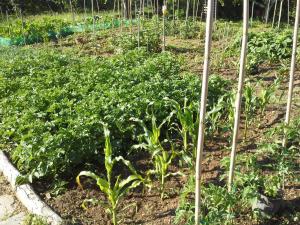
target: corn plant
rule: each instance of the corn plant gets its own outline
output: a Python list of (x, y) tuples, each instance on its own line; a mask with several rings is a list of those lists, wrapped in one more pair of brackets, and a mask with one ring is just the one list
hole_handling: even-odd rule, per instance
[(261, 89), (262, 87), (259, 97), (259, 107), (262, 115), (264, 115), (266, 107), (271, 101), (275, 94), (276, 90), (277, 90), (280, 83), (280, 80), (278, 79), (276, 79), (273, 84), (272, 84), (267, 87), (262, 86)]
[(252, 84), (248, 83), (245, 85), (244, 92), (244, 101), (245, 99), (244, 106), (245, 123), (244, 134), (244, 139), (248, 138), (247, 137), (247, 133), (249, 125), (252, 121), (254, 118), (256, 111), (258, 103), (258, 99), (255, 95), (255, 89), (250, 85)]
[[(108, 200), (108, 203), (104, 203), (99, 200), (92, 199), (88, 199), (83, 202), (83, 207), (86, 208), (86, 203), (100, 204), (105, 207), (108, 212), (112, 217), (112, 221), (114, 225), (118, 224), (117, 214), (118, 210), (118, 205), (120, 200), (129, 190), (134, 188), (138, 186), (143, 182), (143, 178), (138, 174), (130, 162), (126, 160), (120, 156), (113, 158), (113, 153), (111, 144), (110, 139), (110, 133), (106, 125), (104, 125), (105, 143), (104, 154), (105, 152), (105, 160), (106, 178), (103, 178), (90, 171), (84, 171), (80, 172), (76, 179), (78, 185), (82, 188), (80, 180), (80, 176), (86, 176), (91, 178), (95, 180), (100, 189), (106, 196)], [(132, 174), (125, 179), (121, 180), (121, 176), (119, 174), (113, 184), (112, 176), (113, 174), (113, 167), (117, 162), (121, 162), (128, 167)]]
[(139, 123), (144, 130), (144, 134), (142, 135), (143, 139), (143, 143), (133, 146), (136, 148), (140, 148), (148, 150), (151, 155), (152, 161), (154, 168), (146, 172), (149, 178), (152, 174), (153, 175), (159, 178), (160, 184), (159, 190), (161, 195), (161, 199), (163, 199), (165, 195), (165, 183), (167, 178), (171, 176), (175, 176), (181, 174), (180, 172), (174, 173), (169, 172), (169, 168), (175, 158), (179, 154), (175, 150), (174, 145), (169, 140), (165, 140), (165, 142), (169, 142), (171, 145), (171, 151), (167, 151), (163, 146), (160, 140), (161, 130), (162, 126), (169, 120), (173, 113), (171, 113), (161, 124), (157, 125), (156, 118), (153, 114), (152, 117), (152, 128), (153, 129), (149, 130), (144, 122), (140, 119), (134, 118), (132, 120)]
[(198, 118), (197, 111), (198, 111), (196, 105), (192, 103), (191, 102), (188, 106), (188, 99), (184, 97), (184, 104), (182, 108), (180, 104), (180, 103), (175, 100), (167, 98), (165, 98), (166, 101), (171, 104), (175, 111), (175, 114), (179, 123), (174, 124), (181, 136), (183, 141), (183, 150), (186, 151), (188, 150), (189, 140), (190, 136), (192, 139), (193, 144), (195, 144), (197, 139), (196, 135), (197, 131)]

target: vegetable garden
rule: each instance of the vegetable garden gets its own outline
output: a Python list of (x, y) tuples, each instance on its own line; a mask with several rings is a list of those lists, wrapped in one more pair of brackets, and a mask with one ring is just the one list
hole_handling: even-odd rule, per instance
[[(17, 178), (18, 185), (31, 184), (42, 199), (69, 224), (97, 225), (106, 224), (176, 224), (180, 225), (199, 224), (219, 225), (228, 224), (300, 224), (300, 106), (300, 79), (297, 65), (300, 59), (297, 50), (300, 1), (289, 1), (288, 12), (285, 3), (272, 1), (264, 5), (265, 12), (273, 16), (272, 20), (254, 14), (263, 3), (245, 0), (234, 2), (244, 20), (231, 21), (217, 18), (225, 10), (226, 2), (204, 1), (92, 1), (49, 1), (50, 11), (33, 16), (22, 2), (1, 3), (0, 36), (0, 147), (23, 175)], [(47, 224), (42, 218), (29, 224)], [(61, 7), (64, 12), (56, 13), (54, 7)]]

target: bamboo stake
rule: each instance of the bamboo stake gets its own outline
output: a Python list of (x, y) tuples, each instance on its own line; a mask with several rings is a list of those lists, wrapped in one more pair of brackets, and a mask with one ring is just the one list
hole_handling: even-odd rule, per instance
[(116, 0), (114, 0), (113, 5), (113, 15), (115, 15), (116, 7)]
[(287, 0), (287, 12), (288, 10), (287, 15), (287, 23), (289, 26), (289, 22), (290, 8), (290, 0)]
[(194, 0), (193, 1), (193, 10), (192, 8), (193, 14), (193, 21), (195, 21), (196, 5), (196, 1)]
[(100, 9), (98, 0), (96, 0), (97, 13), (99, 14), (100, 13)]
[(140, 19), (141, 7), (138, 12), (138, 50), (140, 47)]
[(6, 18), (8, 26), (9, 36), (11, 35), (11, 30), (10, 26), (9, 17), (8, 10), (6, 10)]
[(217, 8), (218, 0), (214, 0), (214, 20), (217, 21)]
[(0, 6), (1, 15), (1, 19), (4, 20), (3, 11), (2, 12), (2, 7)]
[(232, 147), (230, 165), (229, 176), (228, 187), (228, 191), (231, 191), (233, 179), (234, 174), (235, 160), (239, 131), (239, 127), (241, 110), (241, 106), (243, 90), (244, 81), (246, 72), (245, 69), (246, 63), (247, 49), (248, 33), (249, 11), (249, 0), (244, 0), (243, 11), (243, 31), (242, 46), (240, 60), (239, 78), (238, 89), (236, 97), (235, 108), (235, 114), (234, 127), (233, 134)]
[(199, 10), (200, 0), (197, 0), (196, 11), (196, 21), (197, 19)]
[(282, 12), (283, 0), (281, 0), (280, 5), (280, 9), (279, 16), (278, 23), (277, 27), (279, 28), (280, 27)]
[(93, 35), (95, 35), (95, 23), (94, 10), (94, 0), (91, 0), (91, 8), (92, 12), (93, 24)]
[[(86, 8), (86, 0), (84, 0), (84, 21), (87, 21), (86, 20), (87, 15)], [(85, 22), (85, 23), (86, 23), (87, 22)]]
[(213, 0), (209, 0), (208, 3), (207, 13), (206, 26), (206, 31), (205, 50), (203, 70), (202, 85), (200, 105), (199, 123), (199, 127), (197, 145), (196, 168), (196, 172), (195, 177), (196, 175), (195, 198), (195, 225), (200, 225), (200, 210), (201, 198), (200, 194), (201, 190), (200, 188), (201, 176), (201, 167), (203, 156), (204, 141), (205, 129), (205, 123), (206, 105), (207, 99), (209, 70), (212, 35), (213, 21), (213, 13), (212, 6)]
[(252, 5), (251, 14), (251, 26), (252, 28), (253, 21), (254, 11), (255, 1), (252, 1)]
[(162, 51), (164, 52), (166, 47), (166, 43), (165, 30), (165, 19), (167, 12), (167, 6), (165, 5), (164, 4), (162, 8), (163, 20), (163, 47)]
[(277, 7), (278, 0), (276, 0), (275, 3), (273, 16), (272, 25), (272, 29), (274, 27), (275, 19)]
[(173, 10), (173, 27), (175, 24), (175, 0), (173, 0), (172, 2), (173, 6), (172, 4)]
[(72, 3), (72, 0), (69, 0), (70, 8), (72, 16), (72, 22), (74, 26), (75, 23), (75, 16)]
[(265, 23), (267, 24), (268, 23), (269, 15), (270, 4), (270, 0), (268, 0), (267, 8), (265, 16)]
[(186, 13), (185, 23), (187, 23), (188, 18), (189, 14), (190, 2), (190, 0), (187, 0)]
[[(294, 28), (293, 43), (292, 54), (290, 70), (290, 77), (288, 95), (287, 106), (286, 113), (285, 124), (289, 126), (290, 120), (291, 109), (293, 92), (294, 81), (295, 67), (296, 63), (297, 45), (298, 30), (299, 24), (300, 3), (300, 0), (297, 0), (296, 10), (296, 14)], [(287, 141), (286, 134), (286, 130), (285, 132), (283, 142), (283, 147), (286, 147)]]

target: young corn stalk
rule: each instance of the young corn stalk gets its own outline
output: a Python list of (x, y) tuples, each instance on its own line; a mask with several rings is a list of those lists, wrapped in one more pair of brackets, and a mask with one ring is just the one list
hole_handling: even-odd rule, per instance
[(270, 103), (272, 99), (275, 95), (275, 93), (279, 86), (280, 82), (280, 80), (278, 79), (276, 79), (273, 84), (267, 87), (262, 86), (262, 89), (260, 93), (259, 100), (259, 106), (261, 111), (261, 115), (264, 115), (265, 113), (266, 106)]
[(251, 87), (251, 84), (249, 83), (247, 84), (246, 84), (244, 89), (245, 107), (244, 113), (245, 115), (245, 121), (244, 136), (244, 140), (246, 140), (247, 136), (248, 129), (249, 125), (252, 121), (255, 115), (255, 110), (256, 112), (258, 102), (258, 98), (255, 95), (255, 89)]
[[(132, 165), (129, 161), (120, 156), (113, 158), (113, 153), (111, 144), (110, 139), (110, 133), (106, 125), (104, 125), (105, 145), (104, 151), (105, 155), (105, 162), (106, 176), (107, 177), (103, 178), (90, 171), (83, 171), (76, 177), (76, 181), (82, 189), (82, 186), (80, 180), (80, 176), (86, 176), (91, 178), (95, 180), (97, 184), (100, 189), (106, 196), (108, 200), (108, 203), (99, 200), (93, 199), (85, 199), (82, 205), (86, 209), (86, 203), (99, 204), (106, 208), (108, 212), (112, 217), (112, 223), (115, 225), (119, 224), (117, 216), (118, 210), (118, 205), (122, 197), (130, 190), (140, 185), (144, 180), (136, 171)], [(125, 179), (121, 180), (121, 176), (119, 174), (114, 182), (112, 178), (114, 165), (118, 162), (121, 162), (129, 169), (132, 174)]]
[(172, 173), (169, 172), (169, 168), (175, 158), (179, 154), (175, 150), (175, 148), (171, 141), (167, 140), (168, 143), (171, 143), (171, 151), (165, 150), (160, 140), (161, 130), (162, 126), (169, 120), (173, 114), (172, 112), (161, 124), (157, 125), (156, 118), (153, 114), (152, 117), (152, 128), (150, 131), (142, 120), (136, 118), (132, 118), (132, 121), (138, 122), (144, 131), (143, 137), (144, 141), (140, 144), (134, 146), (134, 148), (140, 148), (148, 150), (152, 157), (152, 164), (154, 165), (154, 169), (147, 171), (148, 178), (151, 179), (149, 175), (154, 175), (158, 177), (160, 181), (159, 191), (161, 195), (162, 200), (165, 196), (165, 183), (167, 178), (171, 176), (182, 175), (180, 172)]
[(199, 119), (196, 105), (192, 103), (188, 104), (188, 99), (186, 98), (184, 99), (184, 103), (183, 107), (176, 101), (172, 99), (166, 98), (163, 99), (168, 102), (167, 103), (171, 104), (171, 107), (175, 109), (174, 110), (176, 116), (179, 123), (174, 123), (174, 125), (177, 129), (182, 139), (183, 143), (183, 150), (181, 154), (181, 156), (185, 162), (192, 166), (193, 166), (195, 157), (195, 149), (191, 152), (188, 151), (189, 145), (189, 139), (192, 139), (192, 143), (194, 148), (195, 148), (197, 139), (197, 127), (199, 122), (198, 119)]
[(166, 98), (164, 98), (164, 100), (171, 104), (172, 108), (174, 108), (174, 111), (177, 118), (179, 122), (179, 124), (175, 124), (175, 125), (178, 129), (183, 141), (183, 148), (185, 152), (186, 150), (187, 152), (189, 143), (188, 144), (189, 137), (193, 137), (192, 138), (194, 142), (193, 143), (195, 144), (196, 139), (193, 135), (197, 134), (195, 129), (198, 117), (194, 115), (195, 111), (197, 114), (197, 109), (195, 105), (191, 103), (188, 106), (188, 99), (184, 97), (184, 103), (183, 107), (176, 101), (172, 99)]

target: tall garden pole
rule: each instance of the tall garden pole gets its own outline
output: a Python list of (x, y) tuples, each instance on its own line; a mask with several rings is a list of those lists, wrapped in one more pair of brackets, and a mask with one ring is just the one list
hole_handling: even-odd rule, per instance
[(72, 16), (72, 18), (73, 26), (75, 23), (75, 16), (73, 7), (72, 2), (72, 0), (69, 0), (70, 8)]
[(203, 156), (204, 141), (205, 129), (205, 122), (206, 106), (208, 90), (208, 85), (209, 69), (210, 61), (211, 43), (212, 39), (213, 17), (213, 0), (208, 0), (207, 16), (206, 23), (206, 31), (205, 48), (204, 61), (203, 70), (202, 85), (200, 105), (199, 124), (198, 136), (197, 145), (196, 168), (196, 172), (195, 177), (196, 175), (195, 198), (195, 225), (200, 225), (200, 204), (201, 200), (200, 193), (201, 171), (201, 167)]
[[(294, 28), (293, 43), (292, 54), (290, 72), (290, 77), (288, 94), (287, 107), (286, 111), (285, 124), (289, 126), (292, 101), (293, 89), (294, 81), (295, 67), (296, 63), (297, 43), (298, 32), (299, 22), (300, 4), (300, 0), (297, 0), (296, 10), (296, 14)], [(286, 131), (284, 136), (283, 143), (283, 147), (286, 147), (287, 142), (286, 135)]]
[(97, 13), (99, 14), (100, 13), (100, 9), (98, 0), (96, 0)]
[(287, 23), (289, 26), (289, 22), (290, 10), (290, 0), (287, 0)]
[(197, 0), (196, 11), (196, 20), (197, 20), (199, 8), (200, 2), (200, 0)]
[(138, 48), (140, 48), (140, 18), (141, 8), (140, 6), (138, 13)]
[(187, 0), (186, 10), (186, 14), (185, 23), (187, 23), (188, 18), (189, 14), (190, 2), (190, 0)]
[(255, 1), (252, 1), (252, 5), (251, 14), (251, 23), (250, 21), (252, 27), (253, 22), (254, 12)]
[(8, 10), (6, 10), (6, 18), (8, 26), (9, 37), (11, 34), (11, 30), (10, 26), (9, 17)]
[(228, 187), (228, 191), (231, 191), (233, 181), (235, 162), (236, 151), (239, 132), (240, 117), (241, 111), (241, 106), (243, 90), (244, 81), (246, 72), (245, 68), (246, 64), (247, 49), (248, 33), (249, 11), (249, 0), (244, 0), (243, 11), (243, 31), (242, 46), (240, 60), (239, 78), (237, 96), (236, 94), (235, 111), (234, 127), (233, 134), (232, 147), (230, 165), (229, 176)]
[(163, 20), (163, 47), (162, 51), (164, 52), (166, 47), (166, 43), (165, 30), (165, 21), (167, 13), (167, 7), (165, 3), (166, 3), (164, 0), (164, 4), (162, 8)]
[(87, 14), (86, 9), (86, 0), (84, 0), (84, 21), (86, 21)]
[(94, 0), (91, 0), (91, 8), (92, 12), (93, 24), (93, 36), (95, 33), (95, 22), (94, 9)]
[(274, 12), (273, 13), (272, 27), (273, 29), (274, 26), (276, 13), (278, 0), (275, 0)]
[(270, 0), (268, 0), (267, 9), (266, 8), (265, 18), (265, 22), (267, 25), (269, 17), (270, 4)]
[(281, 0), (280, 5), (280, 9), (278, 23), (278, 27), (277, 25), (278, 29), (280, 26), (282, 13), (283, 1), (284, 0)]
[(0, 6), (1, 15), (1, 19), (4, 20), (3, 11), (2, 12), (2, 7)]

